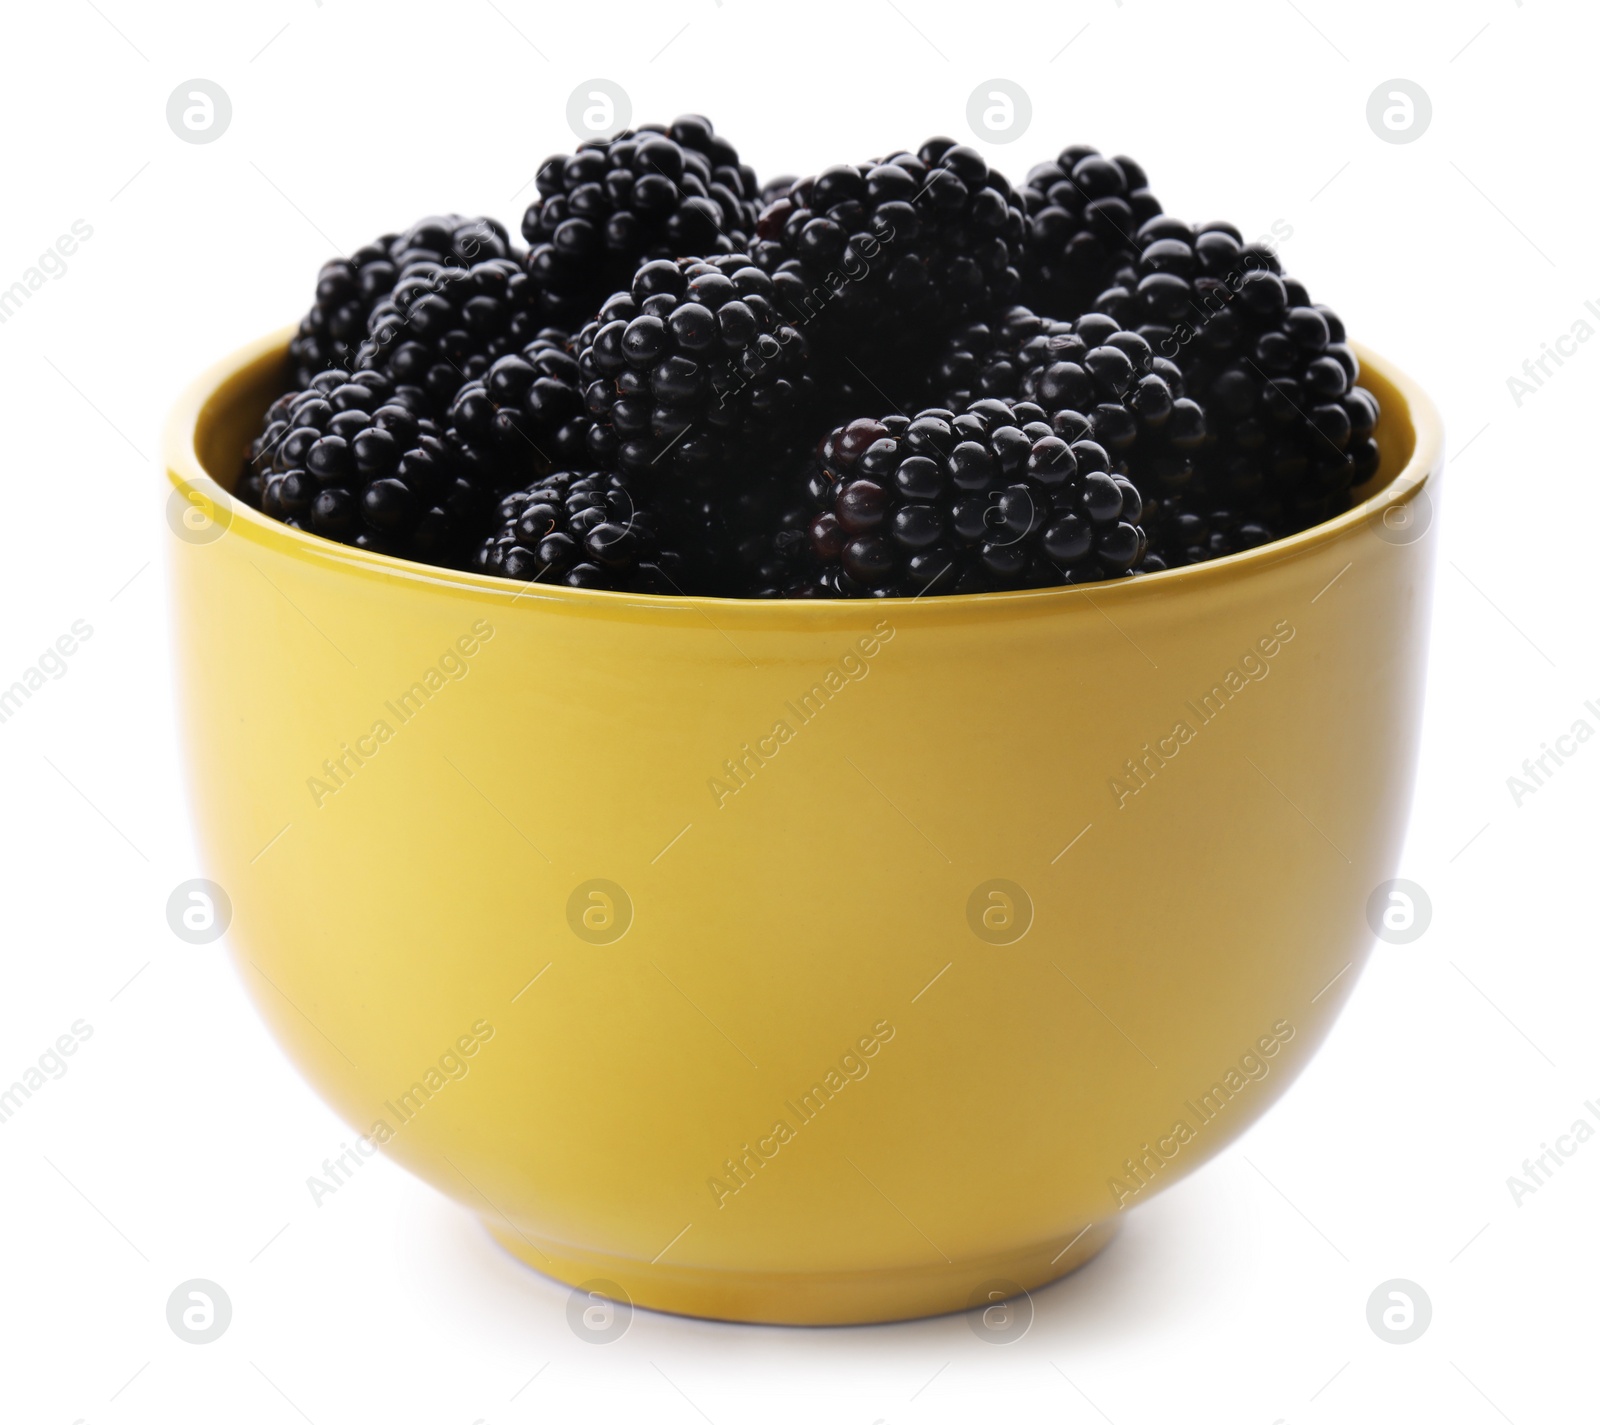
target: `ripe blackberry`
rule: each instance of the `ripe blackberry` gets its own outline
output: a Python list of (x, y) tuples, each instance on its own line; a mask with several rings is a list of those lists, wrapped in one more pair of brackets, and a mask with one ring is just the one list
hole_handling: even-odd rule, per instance
[(797, 531), (802, 545), (815, 510), (805, 486), (816, 457), (814, 441), (797, 438), (762, 451), (754, 479), (743, 468), (727, 469), (680, 481), (671, 491), (657, 491), (657, 518), (664, 542), (679, 556), (674, 575), (684, 593), (723, 597), (779, 597), (801, 570), (783, 536)]
[(797, 180), (794, 175), (783, 175), (768, 180), (761, 184), (757, 200), (760, 210), (781, 198), (786, 197)]
[(1077, 411), (1060, 410), (1050, 417), (1037, 404), (983, 398), (959, 414), (933, 407), (916, 415), (854, 421), (832, 432), (822, 444), (809, 488), (818, 509), (809, 527), (808, 566), (792, 592), (828, 596), (917, 596), (924, 593), (963, 593), (1094, 581), (1126, 574), (1146, 552), (1140, 498), (1132, 483), (1115, 471), (1110, 453), (1089, 436), (1090, 422)]
[(609, 294), (627, 288), (637, 267), (646, 259), (728, 254), (748, 247), (760, 191), (753, 171), (703, 116), (682, 116), (669, 127), (654, 125), (581, 145), (576, 154), (551, 156), (538, 170), (538, 197), (522, 217), (522, 232), (530, 247), (527, 264), (542, 319), (575, 328), (592, 315)]
[(1128, 157), (1107, 158), (1093, 148), (1077, 146), (1065, 149), (1056, 159), (1031, 169), (1023, 193), (1028, 218), (1023, 267), (1024, 299), (1037, 311), (1059, 318), (1073, 318), (1090, 309), (1095, 297), (1133, 267), (1140, 251), (1136, 236), (1142, 224), (1163, 211), (1150, 189), (1142, 167)]
[(923, 355), (925, 337), (957, 320), (1017, 300), (1024, 229), (1023, 205), (1007, 179), (990, 168), (977, 150), (934, 138), (915, 155), (902, 152), (867, 164), (834, 166), (797, 183), (762, 212), (757, 227), (756, 262), (774, 276), (780, 308), (799, 325), (816, 321), (821, 348), (873, 354), (898, 341), (895, 356), (913, 360)]
[(380, 371), (396, 383), (421, 387), (437, 411), (445, 410), (464, 384), (484, 374), (496, 359), (520, 351), (537, 333), (532, 285), (520, 262), (510, 257), (492, 257), (462, 267), (423, 257), (406, 262), (390, 292), (374, 307), (368, 322), (368, 336), (357, 351), (356, 367)]
[(974, 400), (989, 397), (1005, 400), (1032, 399), (1023, 395), (1023, 384), (1035, 380), (1039, 369), (1051, 361), (1051, 338), (1071, 331), (1071, 323), (1040, 316), (1026, 306), (1012, 305), (989, 317), (969, 322), (953, 331), (941, 345), (931, 377), (932, 392), (939, 403), (962, 407)]
[(972, 323), (954, 334), (942, 350), (935, 377), (936, 400), (956, 408), (974, 399), (1029, 400), (1051, 412), (1062, 408), (1086, 411), (1094, 439), (1111, 451), (1147, 502), (1171, 497), (1187, 488), (1193, 475), (1193, 458), (1206, 439), (1205, 412), (1185, 392), (1184, 376), (1174, 363), (1155, 354), (1145, 339), (1095, 312), (1071, 322), (1046, 319), (1019, 305), (986, 322)]
[(1312, 304), (1303, 285), (1286, 275), (1270, 247), (1244, 244), (1238, 229), (1222, 222), (1193, 227), (1161, 216), (1140, 229), (1141, 252), (1132, 284), (1115, 285), (1096, 299), (1097, 308), (1130, 325), (1181, 368), (1190, 392), (1206, 409), (1211, 437), (1197, 459), (1211, 498), (1225, 508), (1251, 511), (1286, 533), (1326, 519), (1349, 504), (1349, 489), (1376, 474), (1379, 450), (1372, 437), (1379, 415), (1377, 399), (1357, 384), (1360, 364), (1345, 340), (1344, 324), (1329, 307)]
[(569, 586), (655, 593), (672, 592), (651, 518), (638, 504), (625, 476), (595, 472), (558, 471), (502, 498), (495, 516), (495, 527), (479, 547), (473, 561), (477, 570), (510, 578)]
[(357, 350), (366, 337), (368, 320), (375, 306), (391, 292), (400, 273), (410, 261), (429, 260), (453, 266), (466, 266), (485, 258), (511, 256), (511, 246), (503, 225), (493, 219), (453, 216), (425, 218), (401, 234), (386, 234), (351, 255), (326, 262), (319, 274), (315, 298), (289, 348), (296, 388), (305, 390), (319, 372), (332, 368), (351, 368)]
[(1068, 408), (1087, 412), (1095, 428), (1095, 438), (1115, 451), (1127, 449), (1140, 436), (1160, 432), (1183, 448), (1194, 448), (1204, 436), (1204, 415), (1198, 404), (1184, 396), (1184, 378), (1177, 364), (1157, 355), (1142, 337), (1101, 314), (1089, 313), (1073, 322), (1044, 318), (1023, 306), (1011, 306), (992, 319), (966, 324), (944, 342), (932, 380), (941, 403), (959, 407), (981, 398), (1033, 401), (1049, 411)]
[(456, 565), (468, 551), (470, 536), (487, 498), (468, 476), (437, 424), (422, 413), (426, 400), (416, 388), (398, 389), (378, 371), (318, 373), (308, 390), (284, 394), (270, 407), (236, 488), (239, 498), (284, 523), (357, 547), (438, 564)]
[(806, 344), (797, 329), (781, 320), (772, 300), (773, 281), (740, 253), (703, 259), (653, 260), (638, 268), (629, 291), (614, 295), (578, 339), (578, 362), (588, 412), (595, 421), (589, 448), (597, 463), (634, 475), (694, 477), (725, 469), (733, 458), (747, 457), (784, 434), (786, 422), (801, 406), (806, 392)]
[(499, 489), (522, 487), (557, 470), (579, 468), (585, 461), (591, 422), (584, 409), (578, 362), (571, 349), (572, 338), (558, 329), (546, 328), (519, 353), (498, 358), (483, 375), (465, 384), (452, 401), (448, 415), (450, 437), (481, 487)]
[(1204, 489), (1194, 487), (1178, 495), (1146, 502), (1145, 525), (1150, 543), (1140, 573), (1208, 561), (1265, 544), (1291, 532), (1281, 521), (1268, 515), (1239, 510), (1209, 497)]

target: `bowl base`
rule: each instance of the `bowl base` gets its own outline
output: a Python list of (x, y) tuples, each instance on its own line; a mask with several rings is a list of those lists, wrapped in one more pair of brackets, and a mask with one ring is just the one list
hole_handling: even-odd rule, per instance
[(881, 1323), (965, 1311), (994, 1304), (1055, 1281), (1088, 1262), (1107, 1246), (1121, 1226), (1116, 1218), (1089, 1224), (1061, 1246), (1061, 1239), (1014, 1252), (911, 1269), (831, 1273), (728, 1271), (649, 1263), (535, 1241), (511, 1229), (499, 1218), (483, 1222), (490, 1235), (507, 1251), (542, 1274), (563, 1283), (653, 1310), (722, 1321), (809, 1326)]

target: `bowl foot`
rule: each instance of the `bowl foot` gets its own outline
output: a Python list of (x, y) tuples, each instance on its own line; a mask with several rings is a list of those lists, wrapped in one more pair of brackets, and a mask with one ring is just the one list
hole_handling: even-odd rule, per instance
[(714, 1320), (787, 1325), (839, 1325), (877, 1323), (940, 1315), (989, 1305), (1060, 1279), (1096, 1256), (1115, 1236), (1121, 1221), (1110, 1219), (1088, 1225), (1076, 1235), (1015, 1252), (924, 1267), (835, 1273), (731, 1271), (648, 1263), (531, 1239), (507, 1228), (503, 1218), (483, 1225), (503, 1248), (544, 1275), (639, 1307)]

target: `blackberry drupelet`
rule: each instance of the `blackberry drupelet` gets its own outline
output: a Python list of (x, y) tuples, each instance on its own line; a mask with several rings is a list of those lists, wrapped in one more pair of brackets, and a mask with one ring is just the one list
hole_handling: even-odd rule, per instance
[(798, 182), (761, 212), (753, 256), (774, 277), (780, 309), (799, 325), (816, 324), (818, 347), (830, 352), (845, 350), (872, 372), (903, 364), (925, 364), (925, 340), (954, 322), (1017, 300), (1025, 220), (1022, 204), (1007, 178), (991, 169), (975, 149), (934, 138), (915, 155), (902, 152), (867, 164), (834, 166)]
[(481, 571), (515, 579), (578, 587), (661, 593), (672, 591), (663, 565), (673, 561), (662, 554), (650, 516), (638, 505), (626, 477), (600, 472), (559, 471), (505, 496), (497, 507), (494, 530), (482, 541), (472, 562)]
[(426, 260), (462, 267), (484, 258), (511, 256), (511, 245), (503, 226), (494, 219), (453, 216), (425, 218), (401, 234), (387, 234), (349, 256), (328, 261), (319, 272), (315, 300), (289, 347), (296, 388), (305, 389), (319, 372), (332, 368), (351, 368), (356, 352), (366, 337), (370, 312), (389, 294), (404, 267), (411, 261)]
[(800, 575), (790, 593), (829, 596), (916, 596), (926, 593), (964, 593), (1095, 581), (1127, 574), (1146, 552), (1139, 494), (1102, 445), (1090, 438), (1090, 420), (1076, 411), (1061, 409), (1049, 417), (1038, 404), (981, 399), (959, 414), (940, 408), (877, 420), (857, 420), (832, 432), (823, 442), (808, 486), (816, 508)]
[(727, 254), (748, 247), (761, 191), (753, 172), (704, 117), (689, 115), (666, 127), (653, 125), (581, 146), (576, 154), (547, 158), (536, 176), (539, 196), (522, 217), (522, 232), (530, 247), (527, 264), (542, 319), (576, 328), (593, 315), (607, 295), (627, 288), (637, 267), (646, 259)]
[(443, 565), (457, 565), (470, 551), (470, 539), (487, 503), (486, 493), (471, 481), (437, 425), (424, 414), (425, 400), (416, 388), (397, 389), (381, 373), (336, 371), (320, 372), (306, 391), (287, 393), (272, 404), (235, 491), (242, 500), (284, 523), (357, 547)]
[(772, 300), (773, 282), (741, 253), (703, 259), (653, 260), (638, 268), (629, 291), (614, 295), (578, 339), (578, 361), (587, 410), (595, 422), (589, 446), (596, 463), (628, 474), (696, 478), (727, 471), (734, 460), (748, 459), (787, 436), (789, 420), (802, 409), (807, 395), (806, 344), (797, 329), (780, 319)]
[(356, 367), (380, 371), (397, 384), (415, 385), (425, 391), (435, 411), (444, 411), (464, 384), (484, 374), (496, 359), (520, 351), (537, 333), (532, 285), (521, 264), (511, 257), (491, 257), (462, 267), (424, 257), (407, 262), (389, 293), (374, 307), (368, 322), (368, 336), (357, 351)]
[(1140, 229), (1141, 253), (1132, 284), (1115, 285), (1097, 298), (1096, 307), (1135, 329), (1181, 368), (1190, 393), (1207, 411), (1210, 438), (1196, 460), (1210, 499), (1217, 507), (1240, 512), (1286, 534), (1330, 517), (1349, 504), (1349, 490), (1378, 471), (1378, 448), (1372, 436), (1380, 413), (1375, 396), (1357, 385), (1360, 365), (1333, 310), (1311, 302), (1303, 284), (1285, 275), (1271, 248), (1243, 243), (1239, 230), (1222, 222), (1194, 228), (1163, 215)]
[(1141, 225), (1162, 212), (1161, 205), (1150, 190), (1143, 168), (1125, 155), (1110, 159), (1092, 148), (1075, 146), (1030, 171), (1023, 193), (1028, 219), (1023, 266), (1023, 297), (1036, 311), (1057, 318), (1073, 318), (1090, 309), (1096, 296), (1133, 268), (1140, 252), (1136, 237)]
[(576, 469), (585, 462), (591, 421), (585, 412), (577, 359), (572, 352), (572, 338), (558, 329), (546, 328), (519, 353), (498, 358), (482, 376), (464, 384), (449, 407), (449, 435), (481, 487), (503, 489), (524, 487), (558, 469)]

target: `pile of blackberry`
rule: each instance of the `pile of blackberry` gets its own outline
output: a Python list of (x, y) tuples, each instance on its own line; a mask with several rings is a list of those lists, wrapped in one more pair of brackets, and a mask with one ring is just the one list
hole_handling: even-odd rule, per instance
[(1284, 271), (1275, 252), (1223, 222), (1193, 226), (1165, 214), (1138, 162), (1075, 145), (1033, 169), (1018, 190), (974, 149), (941, 137), (877, 160), (763, 182), (704, 117), (688, 116), (581, 145), (540, 165), (519, 248), (493, 218), (430, 218), (327, 264), (289, 353), (287, 392), (267, 411), (236, 488), (241, 499), (289, 525), (372, 551), (506, 577), (583, 588), (741, 597), (911, 597), (1031, 588), (1133, 577), (1246, 550), (1333, 517), (1379, 469), (1378, 411), (1338, 317)]

